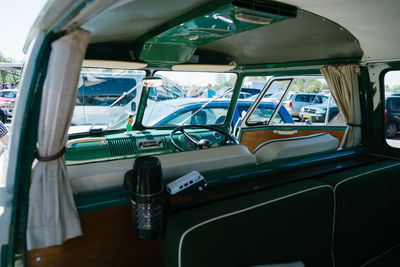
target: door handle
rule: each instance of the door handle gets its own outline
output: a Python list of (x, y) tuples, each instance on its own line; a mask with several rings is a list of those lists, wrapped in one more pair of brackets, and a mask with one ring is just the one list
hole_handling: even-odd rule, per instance
[(287, 131), (277, 130), (273, 130), (273, 133), (280, 135), (292, 135), (298, 133), (298, 131), (296, 130)]

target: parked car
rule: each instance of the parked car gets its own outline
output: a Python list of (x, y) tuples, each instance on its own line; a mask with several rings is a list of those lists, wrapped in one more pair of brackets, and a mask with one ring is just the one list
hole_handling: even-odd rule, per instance
[[(140, 72), (136, 74), (124, 73), (105, 73), (83, 72), (80, 75), (81, 82), (78, 86), (78, 92), (77, 101), (72, 120), (72, 124), (79, 127), (83, 126), (92, 127), (92, 125), (104, 125), (126, 109), (125, 105), (129, 104), (129, 110), (132, 106), (132, 102), (137, 107), (142, 88), (141, 80), (145, 76), (145, 72)], [(178, 86), (172, 83), (164, 78), (165, 82), (162, 87), (150, 89), (149, 98), (154, 101), (171, 99), (175, 99), (184, 96), (185, 92)], [(123, 94), (136, 87), (137, 88), (122, 98), (120, 98)], [(109, 107), (113, 105), (112, 109)]]
[(15, 101), (17, 96), (18, 89), (4, 89), (0, 91), (0, 110), (1, 108), (0, 115), (0, 120), (3, 122), (12, 117), (15, 105)]
[(308, 120), (309, 120), (316, 123), (321, 123), (326, 121), (326, 117), (327, 111), (329, 108), (328, 118), (327, 122), (330, 122), (339, 113), (339, 109), (336, 104), (332, 97), (328, 108), (328, 97), (326, 97), (323, 102), (319, 104), (315, 104), (304, 106), (300, 109), (299, 116), (303, 121)]
[(314, 93), (301, 93), (295, 92), (297, 93), (289, 93), (287, 97), (284, 102), (284, 104), (287, 109), (291, 115), (293, 117), (300, 118), (298, 119), (303, 119), (302, 115), (301, 110), (304, 106), (306, 106), (314, 104), (320, 104), (325, 101), (328, 97), (328, 96), (320, 94)]
[[(230, 100), (220, 99), (216, 99), (210, 102), (210, 99), (200, 98), (191, 99), (189, 103), (186, 99), (167, 100), (160, 103), (160, 105), (153, 105), (145, 115), (143, 119), (143, 124), (147, 126), (164, 126), (191, 125), (220, 125), (224, 123), (226, 119), (226, 114), (230, 104)], [(232, 118), (231, 129), (238, 125), (243, 116), (249, 109), (253, 102), (244, 100), (239, 100)], [(107, 125), (106, 130), (111, 130), (124, 128), (131, 113), (127, 112), (118, 117), (118, 119), (112, 121)], [(271, 117), (278, 103), (260, 102), (259, 109), (265, 118)], [(277, 123), (294, 123), (292, 118), (284, 106), (282, 106), (274, 120)]]
[[(229, 101), (218, 100), (220, 101), (214, 101), (204, 107), (203, 106), (207, 102), (201, 101), (194, 103), (179, 105), (173, 105), (178, 107), (174, 110), (166, 112), (164, 111), (161, 119), (158, 118), (148, 125), (158, 126), (185, 125), (214, 125), (221, 124), (225, 121), (226, 117), (225, 115), (217, 116), (222, 111), (227, 111), (231, 102)], [(247, 112), (253, 102), (242, 100), (237, 102), (237, 104), (232, 121), (232, 126), (237, 125), (242, 116), (243, 112)], [(277, 123), (294, 123), (292, 118), (284, 106), (281, 107), (275, 119)], [(263, 109), (263, 113), (266, 116), (271, 116), (277, 105), (276, 103), (264, 102), (259, 104), (259, 108)], [(196, 112), (202, 114), (202, 116), (197, 116)], [(186, 120), (187, 120), (184, 124), (181, 123)], [(192, 118), (187, 121), (190, 116)]]
[(389, 138), (394, 138), (400, 130), (400, 96), (390, 96), (385, 98), (385, 121), (386, 137)]

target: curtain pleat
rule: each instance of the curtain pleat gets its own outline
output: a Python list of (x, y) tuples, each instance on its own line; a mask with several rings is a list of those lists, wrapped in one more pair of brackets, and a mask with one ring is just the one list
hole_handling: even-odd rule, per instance
[[(67, 141), (68, 135), (68, 129), (70, 125), (77, 95), (77, 88), (80, 70), (85, 53), (90, 37), (90, 32), (78, 29), (53, 42), (48, 69), (44, 85), (38, 134), (37, 150), (40, 157), (47, 157), (55, 155), (63, 149)], [(46, 162), (38, 161), (33, 170), (29, 198), (29, 203), (27, 233), (27, 246), (28, 250), (36, 248), (45, 247), (62, 243), (66, 240), (82, 234), (78, 213), (74, 201), (72, 189), (68, 179), (65, 158), (62, 156), (57, 159)]]
[(346, 130), (340, 147), (351, 147), (360, 144), (361, 138), (361, 114), (358, 81), (358, 75), (360, 71), (359, 66), (354, 64), (347, 64), (349, 65), (327, 66), (320, 69), (326, 80), (331, 93), (343, 116), (348, 126)]

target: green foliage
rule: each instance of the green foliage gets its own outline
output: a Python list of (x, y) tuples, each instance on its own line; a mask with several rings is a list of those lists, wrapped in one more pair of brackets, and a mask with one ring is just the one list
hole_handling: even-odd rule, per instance
[(328, 90), (328, 88), (326, 84), (322, 82), (318, 79), (295, 79), (292, 84), (290, 90), (291, 91), (297, 92), (312, 93), (318, 93), (324, 90)]
[(215, 81), (216, 82), (213, 89), (216, 90), (227, 87), (231, 87), (233, 88), (237, 79), (236, 75), (232, 75), (218, 74)]
[(385, 85), (385, 90), (386, 92), (395, 93), (400, 93), (400, 85), (395, 85), (391, 86)]

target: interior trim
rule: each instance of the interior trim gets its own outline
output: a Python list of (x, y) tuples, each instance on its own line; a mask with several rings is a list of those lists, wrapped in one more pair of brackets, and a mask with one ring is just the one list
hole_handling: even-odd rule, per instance
[[(358, 178), (365, 175), (383, 170), (400, 165), (400, 163), (396, 163), (398, 164), (395, 164), (370, 171), (369, 171), (353, 176), (341, 181), (338, 183), (333, 187), (334, 195), (334, 204), (333, 223), (333, 237), (335, 233), (336, 215), (336, 190), (338, 186), (350, 180)], [(335, 254), (333, 248), (334, 243), (332, 243), (332, 251), (333, 261), (335, 258)], [(380, 257), (381, 255), (377, 257), (376, 257), (363, 265), (361, 266), (363, 266), (376, 258)], [(334, 239), (332, 239), (332, 242), (334, 242)], [(334, 265), (335, 267), (335, 263), (334, 261)]]
[[(169, 202), (170, 212), (179, 212), (183, 210), (213, 202), (236, 197), (260, 191), (283, 184), (306, 179), (318, 179), (318, 176), (329, 174), (341, 170), (362, 166), (383, 160), (377, 157), (373, 157), (369, 155), (356, 156), (352, 155), (344, 156), (346, 155), (339, 156), (334, 160), (333, 156), (341, 152), (335, 152), (328, 158), (329, 162), (321, 160), (321, 156), (307, 157), (306, 159), (292, 160), (280, 163), (280, 169), (284, 169), (288, 171), (275, 173), (274, 169), (268, 168), (270, 163), (259, 164), (256, 168), (253, 167), (251, 171), (247, 170), (246, 178), (242, 178), (237, 172), (224, 172), (227, 183), (220, 182), (224, 186), (216, 186), (212, 184), (213, 178), (206, 174), (204, 175), (209, 185), (208, 189), (201, 192), (193, 192), (189, 194), (169, 196)], [(306, 166), (305, 162), (312, 163)], [(233, 178), (237, 181), (233, 183)]]
[(376, 172), (387, 169), (392, 167), (399, 166), (400, 166), (400, 163), (399, 163), (383, 167), (378, 169), (374, 169), (374, 170), (359, 174), (348, 178), (342, 181), (341, 181), (334, 186), (334, 190), (336, 190), (338, 186), (350, 180), (355, 179), (368, 174)]
[[(304, 136), (294, 137), (277, 139), (269, 140), (262, 143), (255, 149), (253, 153), (255, 153), (265, 145), (277, 142), (283, 142), (287, 141), (288, 142), (298, 140), (311, 139), (315, 137), (318, 137), (323, 135), (327, 135), (329, 133), (320, 133), (311, 135)], [(296, 132), (297, 134), (297, 131)]]
[(381, 257), (393, 250), (400, 246), (400, 243), (398, 243), (398, 244), (389, 249), (385, 251), (379, 255), (370, 260), (365, 263), (360, 266), (363, 267)]

